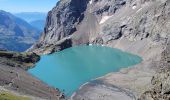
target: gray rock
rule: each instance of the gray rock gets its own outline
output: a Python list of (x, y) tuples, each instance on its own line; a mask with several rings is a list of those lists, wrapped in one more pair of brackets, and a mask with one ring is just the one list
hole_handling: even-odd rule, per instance
[(170, 50), (170, 46), (168, 43), (167, 46), (166, 50), (162, 53), (162, 57), (161, 62), (158, 66), (156, 75), (154, 76), (153, 77), (151, 81), (152, 87), (151, 89), (142, 94), (139, 100), (169, 100), (170, 98), (170, 62), (167, 61), (170, 59), (166, 59), (170, 57), (169, 53), (170, 54), (169, 48)]
[[(107, 44), (113, 41), (119, 41), (120, 37), (124, 37), (130, 40), (136, 41), (137, 40), (142, 40), (146, 38), (150, 38), (154, 42), (165, 43), (167, 38), (166, 37), (169, 33), (169, 28), (170, 24), (166, 22), (170, 21), (169, 14), (169, 0), (157, 0), (153, 1), (149, 0), (92, 0), (92, 2), (89, 0), (63, 0), (58, 2), (56, 6), (48, 13), (45, 30), (39, 42), (35, 45), (34, 45), (30, 51), (38, 51), (38, 44), (41, 49), (45, 49), (49, 45), (58, 44), (58, 42), (66, 37), (72, 36), (72, 43), (75, 45), (91, 43), (95, 43), (96, 39), (102, 38), (103, 44)], [(105, 21), (101, 25), (101, 20), (105, 19), (106, 16), (109, 16), (109, 19)]]
[[(57, 3), (57, 5), (48, 13), (48, 17), (47, 17), (45, 30), (39, 42), (30, 49), (29, 51), (39, 51), (35, 49), (37, 49), (41, 50), (36, 46), (39, 45), (41, 49), (45, 49), (49, 45), (58, 44), (58, 41), (62, 40), (63, 38), (68, 37), (73, 34), (74, 35), (72, 39), (73, 43), (73, 44), (77, 45), (80, 44), (84, 44), (95, 41), (99, 34), (98, 30), (99, 24), (99, 20), (101, 20), (102, 16), (107, 15), (111, 15), (115, 13), (115, 12), (126, 4), (125, 0), (99, 0), (93, 0), (91, 5), (89, 0), (62, 0)], [(113, 29), (112, 29), (106, 37), (107, 38), (108, 37), (117, 39), (117, 38), (121, 37), (121, 31), (120, 33), (121, 28), (117, 29), (117, 32), (115, 29), (117, 28)], [(112, 31), (116, 33), (112, 35)]]

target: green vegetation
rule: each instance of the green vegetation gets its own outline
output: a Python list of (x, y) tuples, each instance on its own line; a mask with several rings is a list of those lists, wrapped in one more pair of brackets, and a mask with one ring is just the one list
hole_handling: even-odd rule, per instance
[(6, 92), (0, 92), (0, 100), (31, 100), (29, 98), (21, 96), (17, 96), (13, 94)]

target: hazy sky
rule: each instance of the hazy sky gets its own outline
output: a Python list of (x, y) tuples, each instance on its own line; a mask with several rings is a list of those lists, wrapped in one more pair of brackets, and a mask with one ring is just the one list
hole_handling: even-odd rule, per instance
[(0, 0), (0, 10), (3, 10), (14, 13), (19, 12), (47, 12), (53, 8), (59, 0)]

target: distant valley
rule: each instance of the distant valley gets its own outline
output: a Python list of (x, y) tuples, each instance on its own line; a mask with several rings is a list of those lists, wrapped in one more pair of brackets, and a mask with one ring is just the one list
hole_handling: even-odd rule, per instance
[(1, 10), (0, 13), (0, 49), (14, 51), (18, 51), (20, 52), (24, 51), (29, 48), (32, 44), (36, 42), (39, 37), (41, 32), (42, 32), (41, 30), (29, 24), (29, 23), (22, 19), (13, 15), (13, 14)]
[(43, 31), (45, 25), (45, 21), (46, 19), (47, 13), (35, 12), (23, 12), (19, 13), (15, 13), (14, 15), (20, 18), (25, 20), (26, 21), (34, 27), (42, 31)]
[(43, 31), (45, 24), (45, 20), (37, 20), (30, 22), (31, 25), (36, 28), (42, 31)]

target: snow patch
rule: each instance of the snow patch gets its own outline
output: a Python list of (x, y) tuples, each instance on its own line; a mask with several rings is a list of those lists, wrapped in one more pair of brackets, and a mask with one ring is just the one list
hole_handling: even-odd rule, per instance
[(132, 9), (136, 9), (137, 6), (135, 4), (132, 8)]
[(92, 46), (94, 44), (89, 44), (89, 46)]
[(99, 24), (102, 24), (106, 21), (111, 17), (113, 16), (103, 16)]
[(141, 7), (137, 12), (137, 13), (141, 11), (142, 9)]
[(94, 2), (91, 0), (90, 1), (89, 3), (92, 4)]

